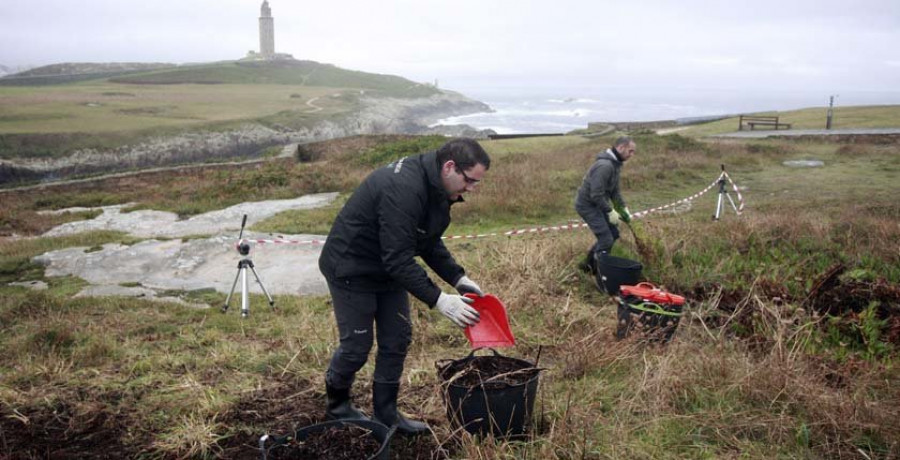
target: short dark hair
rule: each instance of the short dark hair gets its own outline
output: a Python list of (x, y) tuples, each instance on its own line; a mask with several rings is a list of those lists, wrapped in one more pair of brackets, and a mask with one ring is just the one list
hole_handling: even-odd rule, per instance
[(442, 145), (436, 152), (436, 156), (438, 167), (442, 167), (447, 161), (452, 160), (461, 170), (465, 170), (475, 166), (477, 164), (482, 164), (487, 171), (490, 166), (490, 158), (483, 148), (475, 140), (467, 138), (455, 138)]
[(616, 139), (613, 145), (614, 148), (634, 142), (632, 137), (628, 136), (621, 136)]

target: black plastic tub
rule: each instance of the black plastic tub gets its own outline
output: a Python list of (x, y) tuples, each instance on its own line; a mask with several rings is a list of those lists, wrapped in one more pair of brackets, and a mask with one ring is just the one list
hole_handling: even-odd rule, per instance
[[(521, 359), (503, 356), (491, 348), (494, 356), (474, 356), (475, 351), (465, 358), (458, 360), (447, 360), (436, 363), (439, 378), (442, 382), (442, 394), (447, 410), (449, 420), (455, 428), (461, 427), (473, 434), (490, 434), (500, 438), (514, 438), (526, 435), (532, 418), (534, 402), (536, 398), (540, 370), (532, 363)], [(517, 369), (524, 382), (516, 384), (500, 381), (487, 381), (477, 384), (459, 384), (456, 379), (458, 370), (477, 360), (489, 360)]]
[(607, 254), (600, 254), (596, 259), (596, 280), (599, 289), (604, 290), (610, 295), (615, 296), (619, 294), (619, 287), (622, 285), (635, 285), (641, 280), (642, 274), (642, 264), (636, 261), (624, 258), (612, 256)]
[(370, 431), (372, 435), (381, 445), (380, 449), (366, 460), (389, 460), (390, 456), (389, 447), (390, 441), (395, 431), (395, 427), (389, 428), (381, 423), (369, 420), (334, 420), (304, 427), (297, 430), (292, 434), (279, 436), (267, 435), (262, 436), (259, 441), (259, 447), (262, 460), (271, 460), (279, 457), (277, 450), (287, 448), (292, 441), (305, 441), (310, 435), (334, 428), (342, 428), (350, 425), (360, 427)]

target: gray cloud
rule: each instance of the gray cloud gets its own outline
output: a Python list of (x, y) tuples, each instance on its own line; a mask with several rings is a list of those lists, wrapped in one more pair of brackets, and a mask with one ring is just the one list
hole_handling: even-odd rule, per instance
[[(758, 0), (754, 2), (667, 1), (653, 0), (643, 2), (510, 0), (413, 0), (303, 2), (270, 0), (276, 24), (276, 51), (354, 69), (397, 74), (423, 82), (437, 78), (447, 82), (494, 78), (554, 81), (601, 81), (614, 85), (753, 87), (895, 90), (900, 79), (900, 1), (863, 0), (858, 2)], [(260, 0), (210, 0), (145, 2), (32, 0), (0, 4), (0, 63), (9, 66), (78, 61), (196, 62), (238, 58), (257, 46), (257, 22)]]

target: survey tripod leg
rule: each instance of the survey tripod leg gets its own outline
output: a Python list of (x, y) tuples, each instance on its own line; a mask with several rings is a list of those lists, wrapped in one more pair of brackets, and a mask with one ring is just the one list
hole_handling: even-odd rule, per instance
[(249, 285), (247, 272), (248, 268), (253, 274), (256, 281), (259, 285), (266, 297), (270, 306), (274, 309), (274, 300), (266, 289), (254, 267), (253, 262), (248, 258), (240, 261), (238, 265), (238, 272), (234, 280), (231, 290), (228, 295), (222, 310), (223, 313), (228, 311), (231, 298), (237, 285), (238, 279), (241, 279), (241, 316), (245, 318), (249, 316)]
[(224, 313), (228, 310), (231, 298), (233, 294), (239, 278), (241, 278), (241, 275), (244, 274), (244, 270), (242, 270), (240, 263), (238, 266), (238, 270), (235, 277), (233, 284), (229, 293), (222, 308), (222, 312)]
[[(271, 307), (274, 308), (274, 300), (266, 289), (261, 280), (252, 263), (253, 262), (249, 262), (249, 267), (252, 272), (254, 276), (256, 281), (265, 295)], [(246, 278), (245, 280), (245, 288), (246, 286)]]

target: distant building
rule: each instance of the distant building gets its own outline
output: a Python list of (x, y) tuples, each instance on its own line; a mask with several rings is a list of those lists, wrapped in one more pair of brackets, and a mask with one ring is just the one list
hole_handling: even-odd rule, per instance
[(246, 59), (257, 60), (266, 60), (289, 59), (294, 58), (289, 54), (275, 52), (274, 33), (274, 21), (268, 1), (264, 0), (261, 6), (261, 10), (259, 20), (259, 52), (251, 50), (247, 54)]
[(264, 0), (261, 7), (261, 15), (259, 19), (259, 26), (260, 54), (263, 59), (271, 59), (275, 57), (274, 34), (274, 19), (271, 14), (271, 10), (267, 0)]

